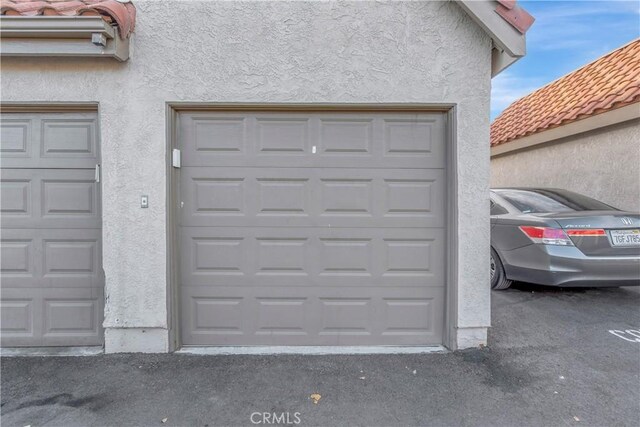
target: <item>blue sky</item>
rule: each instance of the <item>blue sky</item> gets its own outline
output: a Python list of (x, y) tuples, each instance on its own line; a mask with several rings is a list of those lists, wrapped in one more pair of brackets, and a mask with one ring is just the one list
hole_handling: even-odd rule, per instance
[(596, 1), (564, 1), (522, 0), (517, 2), (537, 19), (527, 34), (527, 55), (492, 80), (491, 118), (494, 118), (513, 101), (554, 80), (592, 61), (640, 36), (640, 0)]

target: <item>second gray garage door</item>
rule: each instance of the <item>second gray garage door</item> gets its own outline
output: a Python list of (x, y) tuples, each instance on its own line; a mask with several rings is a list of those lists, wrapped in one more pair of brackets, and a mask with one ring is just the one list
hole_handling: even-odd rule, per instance
[(75, 346), (102, 345), (103, 294), (104, 276), (102, 271), (100, 187), (96, 180), (96, 165), (99, 161), (99, 149), (96, 113), (9, 114), (1, 115), (0, 177), (1, 240), (0, 245), (1, 261), (0, 282), (1, 342), (4, 347), (25, 346)]
[(445, 179), (445, 115), (440, 113), (251, 113), (196, 112), (179, 114), (178, 146), (182, 151), (179, 198), (181, 332), (184, 345), (425, 345), (442, 343), (445, 295), (446, 184)]

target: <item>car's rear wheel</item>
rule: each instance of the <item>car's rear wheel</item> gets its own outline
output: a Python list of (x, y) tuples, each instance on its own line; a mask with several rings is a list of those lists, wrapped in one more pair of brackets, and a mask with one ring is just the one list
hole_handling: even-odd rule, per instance
[(503, 290), (511, 287), (512, 281), (506, 278), (505, 272), (502, 264), (496, 252), (491, 248), (490, 264), (490, 268), (491, 288), (495, 290)]

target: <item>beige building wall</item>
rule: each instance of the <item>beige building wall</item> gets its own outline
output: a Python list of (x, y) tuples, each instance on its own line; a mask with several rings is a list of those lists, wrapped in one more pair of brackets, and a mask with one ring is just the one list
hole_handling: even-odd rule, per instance
[(561, 188), (584, 194), (621, 209), (640, 212), (640, 119), (635, 119), (614, 125), (560, 139), (556, 141), (542, 144), (523, 150), (511, 152), (491, 158), (491, 187), (507, 186), (548, 187)]

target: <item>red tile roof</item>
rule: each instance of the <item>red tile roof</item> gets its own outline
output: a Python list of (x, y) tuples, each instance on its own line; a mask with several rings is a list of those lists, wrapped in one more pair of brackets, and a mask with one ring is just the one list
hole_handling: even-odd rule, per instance
[(495, 119), (491, 126), (491, 146), (502, 144), (523, 137), (634, 103), (640, 102), (640, 38), (626, 45), (613, 51), (606, 55), (514, 102)]
[(132, 3), (128, 0), (0, 0), (0, 11), (1, 15), (13, 16), (35, 16), (39, 15), (52, 16), (101, 16), (106, 21), (110, 23), (115, 23), (119, 28), (119, 33), (121, 38), (127, 38), (134, 29), (136, 9)]

